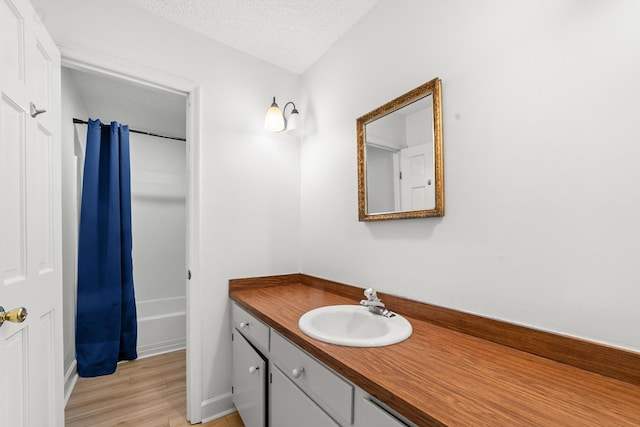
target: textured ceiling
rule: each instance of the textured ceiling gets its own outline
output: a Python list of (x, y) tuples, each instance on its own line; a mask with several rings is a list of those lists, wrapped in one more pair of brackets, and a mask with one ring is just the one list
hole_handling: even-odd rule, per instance
[(131, 3), (153, 13), (253, 56), (274, 64), (298, 74), (303, 72), (320, 57), (364, 15), (376, 4), (378, 0), (127, 0)]

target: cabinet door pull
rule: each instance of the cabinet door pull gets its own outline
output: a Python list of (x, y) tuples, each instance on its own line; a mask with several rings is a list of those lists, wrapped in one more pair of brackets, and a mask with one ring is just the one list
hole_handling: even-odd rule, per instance
[(304, 368), (302, 367), (300, 368), (294, 368), (292, 371), (292, 375), (294, 378), (298, 378), (303, 374), (304, 370)]
[(241, 322), (240, 324), (240, 328), (242, 329), (246, 329), (249, 325), (249, 323), (247, 322)]
[(259, 367), (257, 366), (250, 366), (249, 368), (249, 372), (250, 374), (254, 374), (255, 372), (259, 370)]

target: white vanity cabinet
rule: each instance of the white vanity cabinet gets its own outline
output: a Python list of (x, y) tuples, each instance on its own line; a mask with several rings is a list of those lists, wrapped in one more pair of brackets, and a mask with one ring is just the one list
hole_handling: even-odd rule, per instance
[(299, 427), (304, 425), (306, 427), (338, 427), (340, 426), (306, 395), (277, 367), (271, 363), (270, 366), (270, 396), (269, 409), (270, 426), (287, 427)]
[(277, 333), (273, 332), (271, 336), (271, 361), (305, 394), (333, 418), (343, 425), (351, 425), (353, 421), (353, 408), (354, 386)]
[(232, 400), (246, 427), (267, 427), (267, 391), (268, 365), (266, 361), (268, 353), (270, 328), (250, 314), (233, 303), (232, 310), (232, 348), (233, 356), (232, 379)]
[(358, 390), (358, 395), (356, 399), (356, 413), (355, 418), (356, 420), (355, 427), (369, 427), (373, 426), (380, 427), (405, 427), (413, 425), (402, 421), (395, 415), (383, 408), (370, 397)]
[(401, 421), (401, 417), (393, 414), (364, 392), (270, 328), (234, 303), (232, 307), (233, 339), (233, 401), (241, 416), (246, 427), (261, 427), (266, 425), (273, 427), (400, 427), (413, 425)]
[(234, 303), (232, 306), (232, 319), (233, 327), (239, 331), (255, 346), (262, 352), (268, 353), (269, 349), (270, 332), (270, 328), (252, 315)]
[(234, 330), (232, 339), (233, 347), (232, 396), (233, 402), (241, 416), (245, 425), (249, 427), (266, 427), (266, 410), (267, 406), (266, 391), (267, 365), (262, 355), (256, 351), (250, 343), (238, 332)]

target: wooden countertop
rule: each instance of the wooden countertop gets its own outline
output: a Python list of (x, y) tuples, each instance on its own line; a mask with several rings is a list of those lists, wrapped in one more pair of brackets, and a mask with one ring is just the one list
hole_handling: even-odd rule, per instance
[[(357, 304), (360, 299), (353, 299), (355, 288), (318, 279), (310, 286), (302, 275), (290, 275), (277, 278), (238, 279), (230, 281), (230, 296), (232, 300), (338, 373), (410, 420), (420, 426), (630, 426), (640, 426), (640, 385), (636, 384), (633, 369), (640, 370), (640, 355), (622, 351), (632, 382), (606, 376), (438, 325), (406, 314), (401, 307), (392, 306), (388, 301), (399, 302), (398, 298), (379, 294), (389, 309), (407, 317), (413, 327), (413, 335), (405, 341), (391, 346), (372, 348), (354, 348), (329, 344), (310, 338), (300, 331), (297, 325), (299, 317), (309, 310), (326, 305)], [(432, 306), (411, 302), (427, 310)], [(317, 282), (327, 282), (330, 286), (317, 286)], [(407, 311), (417, 313), (416, 306)]]

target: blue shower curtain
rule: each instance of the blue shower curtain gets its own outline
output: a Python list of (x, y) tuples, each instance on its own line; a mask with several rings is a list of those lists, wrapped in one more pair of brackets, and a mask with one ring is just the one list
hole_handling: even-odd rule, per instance
[(89, 119), (83, 179), (78, 251), (78, 277), (76, 331), (76, 354), (78, 374), (82, 377), (90, 377), (114, 373), (119, 360), (131, 360), (136, 358), (137, 325), (132, 266), (131, 201), (130, 180), (129, 127), (112, 121), (110, 125), (104, 125), (98, 120)]

